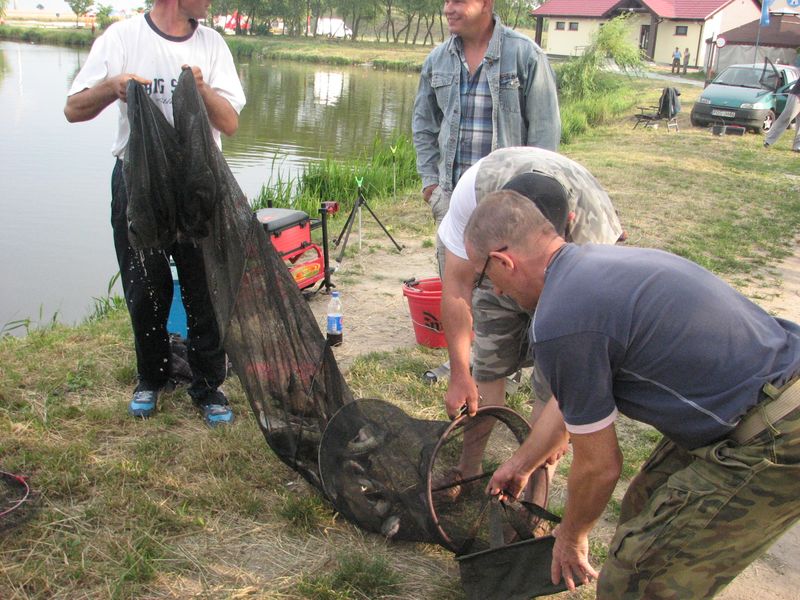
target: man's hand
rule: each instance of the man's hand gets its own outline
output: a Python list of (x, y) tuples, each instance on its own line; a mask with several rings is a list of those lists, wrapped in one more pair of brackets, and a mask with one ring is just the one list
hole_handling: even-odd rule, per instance
[(451, 419), (457, 417), (464, 406), (467, 406), (467, 411), (470, 416), (474, 416), (479, 405), (479, 396), (477, 388), (471, 376), (459, 376), (451, 372), (451, 376), (448, 386), (445, 398), (445, 404), (447, 413)]
[(124, 73), (109, 79), (109, 83), (112, 87), (115, 97), (123, 102), (127, 102), (127, 91), (128, 81), (133, 80), (144, 85), (149, 85), (151, 81), (134, 74)]
[(433, 184), (428, 186), (423, 189), (423, 198), (426, 203), (430, 203), (430, 199), (434, 191), (438, 186), (437, 184)]
[(203, 91), (206, 86), (201, 69), (197, 66), (191, 66), (186, 64), (182, 66), (182, 70), (191, 69), (193, 75), (195, 80), (196, 86), (201, 95), (203, 94)]
[(553, 556), (551, 566), (551, 580), (555, 585), (563, 578), (569, 591), (575, 591), (577, 581), (586, 584), (598, 577), (598, 573), (591, 565), (588, 560), (588, 536), (580, 535), (574, 538), (559, 525), (553, 530), (553, 534), (556, 539), (553, 550)]
[(237, 131), (239, 123), (238, 114), (233, 108), (230, 103), (205, 82), (202, 71), (199, 66), (182, 65), (183, 70), (191, 69), (197, 88), (206, 108), (212, 126), (226, 135), (231, 136)]
[(491, 495), (498, 495), (501, 500), (510, 499), (518, 499), (525, 488), (531, 475), (532, 471), (523, 470), (516, 461), (514, 455), (495, 471), (487, 487), (487, 493)]

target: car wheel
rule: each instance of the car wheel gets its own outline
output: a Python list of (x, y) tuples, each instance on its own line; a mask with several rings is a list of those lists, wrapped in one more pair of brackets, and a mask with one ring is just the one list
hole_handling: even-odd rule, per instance
[(775, 117), (774, 112), (770, 110), (766, 115), (762, 124), (761, 131), (764, 132), (768, 132), (772, 127), (774, 123)]
[(697, 120), (695, 117), (694, 113), (690, 113), (690, 119), (691, 125), (695, 127), (699, 127), (704, 126), (704, 124)]

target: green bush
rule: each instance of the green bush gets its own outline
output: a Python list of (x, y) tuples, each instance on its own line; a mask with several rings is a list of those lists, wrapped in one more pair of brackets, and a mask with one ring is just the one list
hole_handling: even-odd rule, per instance
[(574, 105), (561, 106), (561, 116), (562, 128), (561, 139), (562, 143), (568, 144), (576, 137), (582, 134), (587, 130), (589, 126), (586, 114), (580, 106)]

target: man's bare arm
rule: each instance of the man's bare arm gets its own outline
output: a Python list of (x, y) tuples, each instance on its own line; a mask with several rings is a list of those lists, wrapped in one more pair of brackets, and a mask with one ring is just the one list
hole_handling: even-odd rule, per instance
[(117, 100), (127, 101), (127, 82), (132, 79), (143, 84), (147, 84), (151, 82), (134, 74), (126, 73), (106, 79), (92, 87), (83, 90), (68, 97), (64, 112), (67, 121), (71, 123), (87, 121), (94, 118), (107, 107)]
[(445, 266), (441, 306), (443, 327), (447, 341), (451, 375), (445, 400), (448, 414), (453, 418), (461, 408), (466, 402), (470, 414), (474, 414), (478, 405), (478, 393), (470, 372), (469, 364), (473, 322), (471, 308), (474, 274), (474, 270), (469, 262), (446, 250)]
[(573, 590), (577, 581), (587, 582), (598, 577), (597, 571), (588, 562), (588, 535), (606, 507), (621, 473), (622, 459), (613, 423), (602, 430), (588, 434), (572, 434), (573, 458), (568, 481), (568, 498), (563, 520), (555, 531), (556, 541), (553, 552), (553, 560), (551, 568), (551, 579), (557, 583), (563, 577), (569, 590)]
[(227, 99), (224, 98), (205, 82), (202, 72), (198, 66), (191, 67), (195, 79), (196, 85), (206, 107), (211, 125), (218, 130), (228, 136), (234, 135), (238, 129), (239, 121), (239, 115)]

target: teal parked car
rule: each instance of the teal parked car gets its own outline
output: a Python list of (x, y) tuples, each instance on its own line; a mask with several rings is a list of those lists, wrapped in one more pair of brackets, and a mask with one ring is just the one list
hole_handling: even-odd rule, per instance
[(698, 101), (694, 104), (690, 117), (693, 126), (705, 126), (718, 124), (743, 126), (757, 133), (768, 131), (786, 104), (787, 91), (796, 80), (800, 78), (800, 68), (788, 65), (775, 65), (767, 59), (764, 64), (738, 64), (728, 66), (706, 87)]

